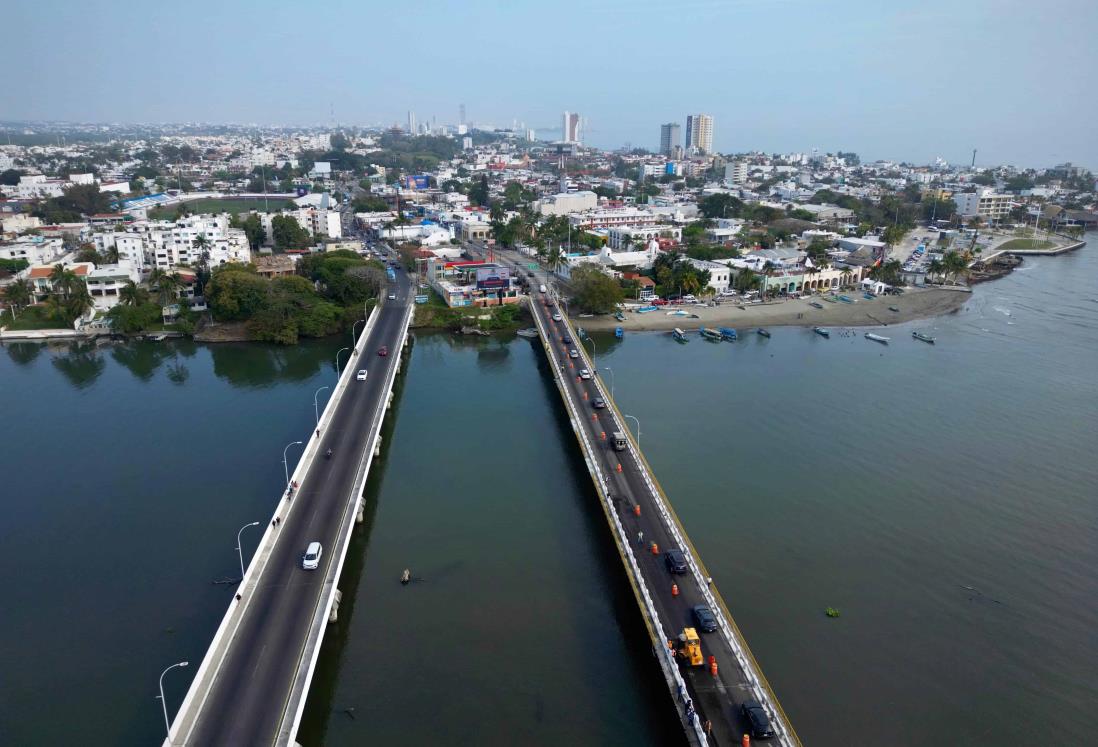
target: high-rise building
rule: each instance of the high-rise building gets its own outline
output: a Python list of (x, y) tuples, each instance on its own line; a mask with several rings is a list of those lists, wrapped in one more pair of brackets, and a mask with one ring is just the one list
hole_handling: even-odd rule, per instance
[(408, 117), (407, 128), (410, 135), (416, 135), (416, 117), (413, 111), (408, 111)]
[(695, 152), (712, 153), (713, 133), (713, 117), (706, 114), (687, 115), (686, 126), (686, 148)]
[(580, 115), (574, 112), (564, 111), (562, 118), (562, 141), (568, 143), (581, 143), (581, 138)]
[(459, 107), (459, 124), (463, 125), (466, 124), (466, 108), (463, 102)]
[(676, 123), (661, 124), (660, 155), (671, 156), (674, 148), (680, 145), (680, 126)]

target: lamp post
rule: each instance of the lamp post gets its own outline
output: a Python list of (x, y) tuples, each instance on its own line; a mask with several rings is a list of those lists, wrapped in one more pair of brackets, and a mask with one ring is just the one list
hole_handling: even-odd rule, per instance
[(319, 392), (330, 388), (326, 386), (323, 386), (318, 388), (314, 394), (314, 409), (316, 417), (316, 423), (319, 427), (319, 418), (318, 401), (317, 399)]
[(604, 369), (610, 372), (611, 376), (611, 394), (612, 400), (614, 397), (614, 373), (611, 367), (605, 365)]
[(352, 345), (356, 344), (355, 334), (355, 330), (358, 324), (363, 323), (367, 320), (362, 319), (355, 322), (352, 327)]
[(350, 348), (345, 347), (337, 351), (335, 358), (335, 365), (337, 373), (337, 381), (340, 373), (339, 362), (339, 357), (342, 352), (350, 350)]
[(188, 661), (183, 661), (174, 664), (165, 669), (161, 674), (159, 680), (159, 697), (162, 703), (165, 725), (168, 736), (170, 738), (170, 723), (168, 718), (165, 698), (163, 688), (163, 679), (165, 674), (173, 668), (190, 666)]
[(295, 441), (287, 445), (284, 449), (284, 453), (283, 460), (285, 476), (285, 484), (289, 485), (288, 469), (287, 452), (290, 447), (294, 445), (300, 445), (304, 442), (299, 441)]
[(245, 525), (238, 530), (237, 545), (238, 554), (240, 561), (242, 581), (245, 572), (242, 555), (242, 550), (241, 535), (244, 529), (251, 527), (258, 526), (260, 522), (256, 521)]
[(593, 371), (597, 372), (596, 348), (593, 340), (589, 333), (587, 334), (585, 340), (591, 343), (592, 351), (592, 367)]
[(641, 427), (639, 421), (636, 417), (627, 414), (623, 414), (623, 417), (631, 419), (636, 423), (637, 429), (637, 444), (639, 448), (641, 444)]

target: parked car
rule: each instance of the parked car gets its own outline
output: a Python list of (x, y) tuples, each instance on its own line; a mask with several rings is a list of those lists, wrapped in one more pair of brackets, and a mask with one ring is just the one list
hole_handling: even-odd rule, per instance
[(386, 357), (389, 353), (387, 346), (381, 346), (377, 352), (378, 356), (382, 357)]
[(747, 722), (752, 737), (756, 739), (765, 739), (773, 737), (774, 733), (772, 729), (766, 712), (758, 702), (753, 700), (747, 700), (741, 706), (741, 714)]
[(687, 573), (687, 562), (684, 553), (679, 549), (675, 548), (665, 552), (664, 557), (667, 569), (670, 573), (682, 575)]
[(716, 631), (718, 627), (716, 617), (706, 605), (697, 605), (692, 608), (692, 615), (697, 627), (704, 632), (712, 632)]
[(302, 568), (306, 570), (314, 570), (318, 568), (322, 552), (322, 547), (321, 543), (317, 541), (313, 541), (308, 546), (302, 558)]

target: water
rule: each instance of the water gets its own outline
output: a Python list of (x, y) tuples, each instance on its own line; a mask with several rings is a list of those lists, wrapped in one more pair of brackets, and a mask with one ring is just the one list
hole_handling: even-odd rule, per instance
[[(1092, 455), (1098, 440), (1098, 248), (1053, 259), (1031, 259), (1009, 277), (980, 286), (961, 312), (941, 319), (887, 328), (888, 347), (835, 331), (830, 341), (799, 329), (774, 328), (770, 341), (748, 334), (737, 344), (677, 343), (658, 333), (597, 338), (599, 366), (611, 365), (618, 403), (642, 422), (642, 445), (806, 745), (838, 744), (854, 731), (862, 744), (1021, 744), (1038, 735), (1057, 744), (1089, 743), (1098, 728), (1098, 471)], [(366, 490), (371, 513), (353, 546), (340, 622), (330, 629), (302, 734), (307, 744), (668, 743), (676, 738), (630, 595), (537, 348), (522, 339), (458, 341), (444, 335), (420, 335), (380, 462)], [(343, 342), (331, 339), (289, 349), (255, 345), (136, 344), (118, 347), (11, 345), (0, 348), (0, 444), (4, 609), (0, 622), (0, 742), (19, 745), (156, 743), (164, 730), (155, 681), (163, 668), (184, 658), (193, 664), (164, 678), (171, 711), (177, 707), (232, 592), (210, 581), (239, 574), (234, 535), (241, 525), (268, 517), (282, 480), (281, 447), (311, 431), (313, 392), (333, 380), (332, 357)], [(403, 588), (395, 581), (406, 566), (424, 581)], [(910, 339), (911, 328), (936, 335), (935, 347)]]

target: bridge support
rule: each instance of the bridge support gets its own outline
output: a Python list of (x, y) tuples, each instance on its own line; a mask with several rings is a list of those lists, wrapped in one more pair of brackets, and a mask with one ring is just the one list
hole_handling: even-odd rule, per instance
[(356, 517), (356, 523), (360, 524), (364, 522), (364, 515), (366, 503), (364, 498), (360, 498), (357, 506)]
[(328, 619), (328, 623), (335, 623), (338, 619), (338, 611), (342, 596), (342, 592), (337, 589), (334, 596)]
[(379, 457), (381, 453), (381, 448), (382, 436), (378, 433), (377, 440), (375, 445), (374, 456)]

